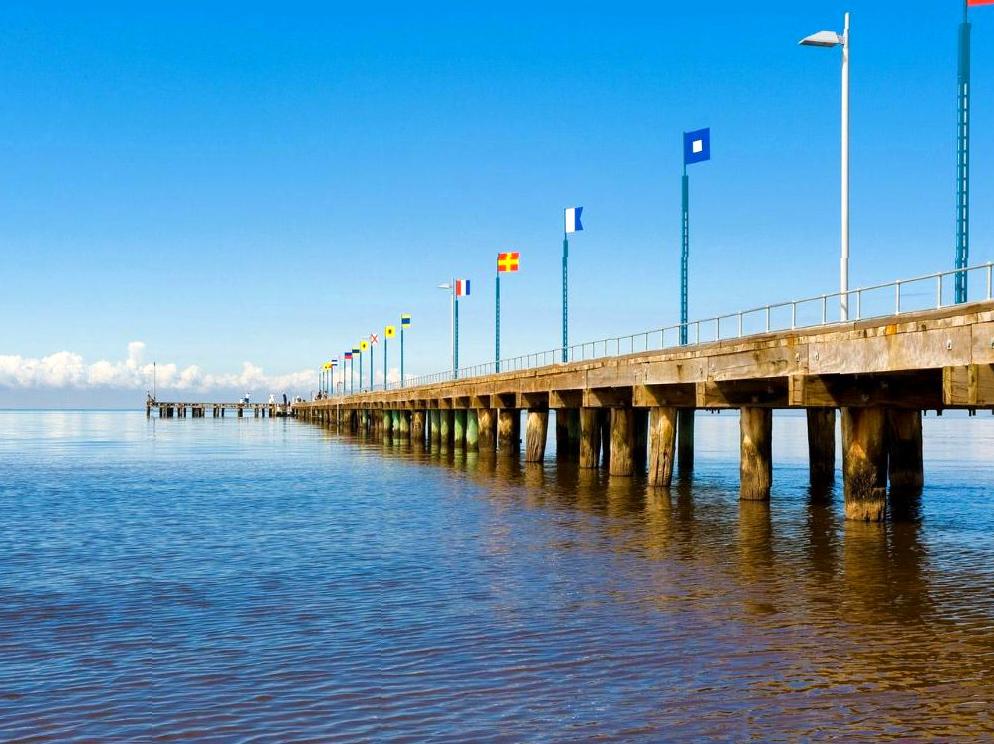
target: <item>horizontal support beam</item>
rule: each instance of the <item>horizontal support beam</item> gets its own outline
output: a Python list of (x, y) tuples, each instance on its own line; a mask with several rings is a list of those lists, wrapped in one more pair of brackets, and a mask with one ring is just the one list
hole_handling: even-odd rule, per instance
[(796, 375), (789, 378), (790, 389), (789, 396), (789, 406), (811, 408), (822, 407), (839, 408), (872, 407), (885, 406), (920, 410), (941, 408), (943, 404), (942, 384), (942, 372), (938, 370), (923, 370), (919, 372), (907, 373), (860, 375)]

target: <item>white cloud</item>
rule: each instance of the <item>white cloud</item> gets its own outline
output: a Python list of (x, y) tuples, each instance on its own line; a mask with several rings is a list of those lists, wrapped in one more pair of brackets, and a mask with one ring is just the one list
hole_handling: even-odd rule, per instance
[[(21, 389), (112, 389), (144, 391), (152, 387), (153, 365), (143, 361), (145, 343), (138, 341), (128, 343), (126, 360), (118, 361), (100, 360), (87, 364), (81, 355), (66, 351), (62, 351), (40, 358), (29, 358), (18, 355), (0, 355), (0, 388)], [(191, 365), (181, 370), (175, 364), (169, 363), (154, 365), (157, 391), (185, 391), (205, 393), (214, 390), (236, 390), (240, 392), (251, 392), (258, 396), (265, 393), (295, 390), (306, 390), (315, 385), (317, 375), (311, 370), (279, 375), (267, 375), (262, 368), (250, 362), (244, 362), (240, 372), (216, 374), (207, 372), (197, 365)]]

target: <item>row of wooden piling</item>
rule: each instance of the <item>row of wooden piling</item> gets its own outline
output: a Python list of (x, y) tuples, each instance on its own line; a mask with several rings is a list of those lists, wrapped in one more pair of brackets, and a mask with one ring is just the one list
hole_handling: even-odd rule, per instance
[(213, 418), (225, 418), (225, 410), (232, 410), (238, 418), (245, 417), (245, 410), (251, 410), (254, 418), (262, 418), (286, 415), (283, 407), (276, 404), (251, 404), (247, 405), (231, 404), (189, 404), (167, 403), (154, 403), (146, 405), (146, 417), (151, 418), (153, 408), (157, 408), (159, 418), (184, 418), (188, 416), (192, 418), (205, 418), (209, 409)]
[[(694, 469), (694, 410), (671, 407), (556, 408), (555, 440), (557, 460), (576, 461), (581, 468), (602, 468), (616, 478), (645, 474), (650, 486), (670, 488), (675, 466), (684, 474)], [(491, 452), (499, 456), (522, 456), (525, 462), (537, 463), (545, 460), (549, 423), (549, 408), (526, 409), (523, 454), (521, 430), (522, 408), (437, 408), (417, 410), (333, 406), (300, 408), (297, 416), (348, 431), (374, 433), (433, 444)], [(917, 493), (923, 486), (921, 411), (892, 408), (843, 408), (842, 412), (843, 476), (846, 518), (879, 522), (886, 514), (888, 479), (892, 496)], [(744, 500), (769, 500), (773, 481), (772, 441), (773, 409), (764, 407), (740, 408), (740, 497)], [(820, 487), (830, 484), (835, 478), (837, 411), (829, 407), (807, 410), (808, 442), (811, 484)]]

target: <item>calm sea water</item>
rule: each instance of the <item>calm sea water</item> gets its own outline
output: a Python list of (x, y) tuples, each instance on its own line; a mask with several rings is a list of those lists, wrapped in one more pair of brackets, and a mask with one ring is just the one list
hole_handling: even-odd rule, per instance
[(667, 492), (553, 463), (527, 466), (456, 452), (421, 452), (404, 445), (349, 438), (294, 420), (145, 419), (144, 413), (0, 412), (0, 739), (6, 741), (125, 740), (308, 741), (407, 740), (473, 741), (873, 739), (987, 737), (994, 731), (994, 417), (925, 419), (927, 485), (917, 521), (881, 525), (845, 524), (839, 497), (812, 500), (806, 485), (804, 419), (775, 418), (775, 485), (771, 505), (738, 503), (736, 417), (700, 417), (696, 476)]

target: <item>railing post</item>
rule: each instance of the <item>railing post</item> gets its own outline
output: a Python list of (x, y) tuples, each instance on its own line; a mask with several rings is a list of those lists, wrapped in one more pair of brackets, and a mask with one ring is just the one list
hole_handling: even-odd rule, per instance
[(895, 314), (901, 314), (901, 282), (897, 281), (895, 284), (895, 294), (896, 310)]
[(738, 314), (738, 320), (737, 324), (738, 328), (738, 337), (742, 338), (743, 332), (743, 313), (740, 311)]
[(822, 325), (827, 324), (828, 296), (827, 295), (822, 295)]
[(796, 328), (796, 313), (797, 305), (796, 301), (792, 302), (791, 325), (792, 330)]
[(988, 262), (986, 276), (987, 274), (987, 279), (986, 283), (987, 287), (987, 298), (989, 301), (992, 297), (992, 273), (994, 273), (994, 265), (992, 262)]
[(942, 307), (942, 274), (936, 276), (937, 281), (936, 286), (936, 308), (938, 309)]
[(857, 297), (856, 320), (861, 320), (861, 302), (862, 290), (858, 289), (856, 293)]
[(767, 305), (766, 308), (766, 332), (770, 332), (771, 328), (771, 306)]

